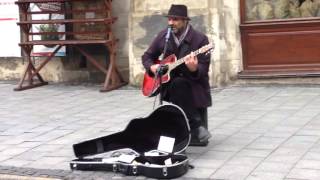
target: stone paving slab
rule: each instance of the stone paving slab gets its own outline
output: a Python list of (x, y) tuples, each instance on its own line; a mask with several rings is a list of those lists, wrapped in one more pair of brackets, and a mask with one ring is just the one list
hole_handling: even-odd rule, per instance
[[(279, 85), (253, 86), (247, 86), (241, 85), (222, 88), (212, 89), (213, 106), (208, 109), (209, 130), (214, 135), (207, 147), (188, 147), (186, 152), (194, 169), (190, 169), (188, 173), (179, 179), (251, 180), (320, 180), (320, 86)], [(129, 86), (105, 93), (99, 93), (99, 86), (69, 85), (55, 84), (18, 92), (12, 90), (17, 84), (0, 80), (0, 179), (114, 179), (149, 179), (144, 177), (129, 177), (109, 172), (81, 171), (69, 171), (69, 161), (75, 158), (72, 149), (72, 145), (85, 140), (108, 135), (123, 130), (131, 119), (147, 116), (153, 109), (155, 99), (143, 97), (139, 89)]]

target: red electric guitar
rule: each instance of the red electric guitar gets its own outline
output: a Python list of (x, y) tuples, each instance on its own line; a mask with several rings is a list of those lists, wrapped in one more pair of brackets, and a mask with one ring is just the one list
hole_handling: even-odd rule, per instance
[[(170, 72), (175, 68), (180, 65), (184, 63), (188, 55), (182, 58), (177, 60), (176, 56), (173, 54), (161, 61), (156, 59), (156, 63), (159, 64), (164, 65), (166, 70), (162, 76), (161, 77), (161, 84), (169, 82), (170, 78)], [(152, 77), (146, 72), (145, 71), (144, 77), (142, 91), (143, 95), (146, 96), (150, 97), (154, 96), (158, 94), (158, 89), (160, 86), (160, 78)], [(193, 52), (196, 55), (204, 53), (209, 53), (213, 50), (214, 46), (213, 44), (208, 44), (204, 46), (203, 46), (199, 49)]]

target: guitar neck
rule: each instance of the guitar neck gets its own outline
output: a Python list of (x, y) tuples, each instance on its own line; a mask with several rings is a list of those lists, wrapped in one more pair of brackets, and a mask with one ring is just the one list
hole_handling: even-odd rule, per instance
[[(185, 55), (184, 57), (179, 59), (173, 63), (169, 65), (171, 66), (171, 69), (173, 69), (182, 64), (186, 61), (188, 55), (191, 55), (189, 53), (186, 57)], [(199, 49), (195, 51), (194, 52), (195, 56), (199, 55), (200, 53)]]

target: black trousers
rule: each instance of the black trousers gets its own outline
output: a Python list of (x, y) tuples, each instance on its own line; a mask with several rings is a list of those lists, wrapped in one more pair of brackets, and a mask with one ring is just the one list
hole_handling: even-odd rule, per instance
[(191, 84), (190, 84), (189, 80), (182, 77), (176, 77), (172, 79), (171, 78), (170, 82), (164, 86), (162, 91), (163, 95), (163, 100), (167, 101), (179, 106), (181, 108), (182, 108), (186, 115), (189, 121), (190, 128), (193, 129), (198, 128), (201, 124), (201, 118), (200, 113), (195, 105), (192, 94)]

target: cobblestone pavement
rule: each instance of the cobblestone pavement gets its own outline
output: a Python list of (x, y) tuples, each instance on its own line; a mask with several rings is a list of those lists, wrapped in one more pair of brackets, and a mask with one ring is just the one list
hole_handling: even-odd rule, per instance
[[(186, 179), (251, 180), (320, 180), (320, 86), (270, 86), (232, 86), (213, 90), (213, 106), (208, 109), (209, 119), (209, 129), (214, 136), (207, 147), (188, 147), (186, 152), (194, 168), (179, 179)], [(72, 149), (72, 144), (97, 137), (103, 136), (123, 130), (131, 119), (147, 116), (153, 110), (154, 98), (144, 98), (139, 90), (129, 86), (106, 93), (99, 93), (99, 86), (89, 86), (53, 84), (28, 90), (17, 92), (13, 91), (15, 83), (1, 81), (0, 89), (0, 179), (45, 179), (49, 180), (58, 179), (148, 179), (142, 176), (136, 177), (130, 177), (110, 172), (78, 171), (70, 171), (69, 161), (75, 158)]]

